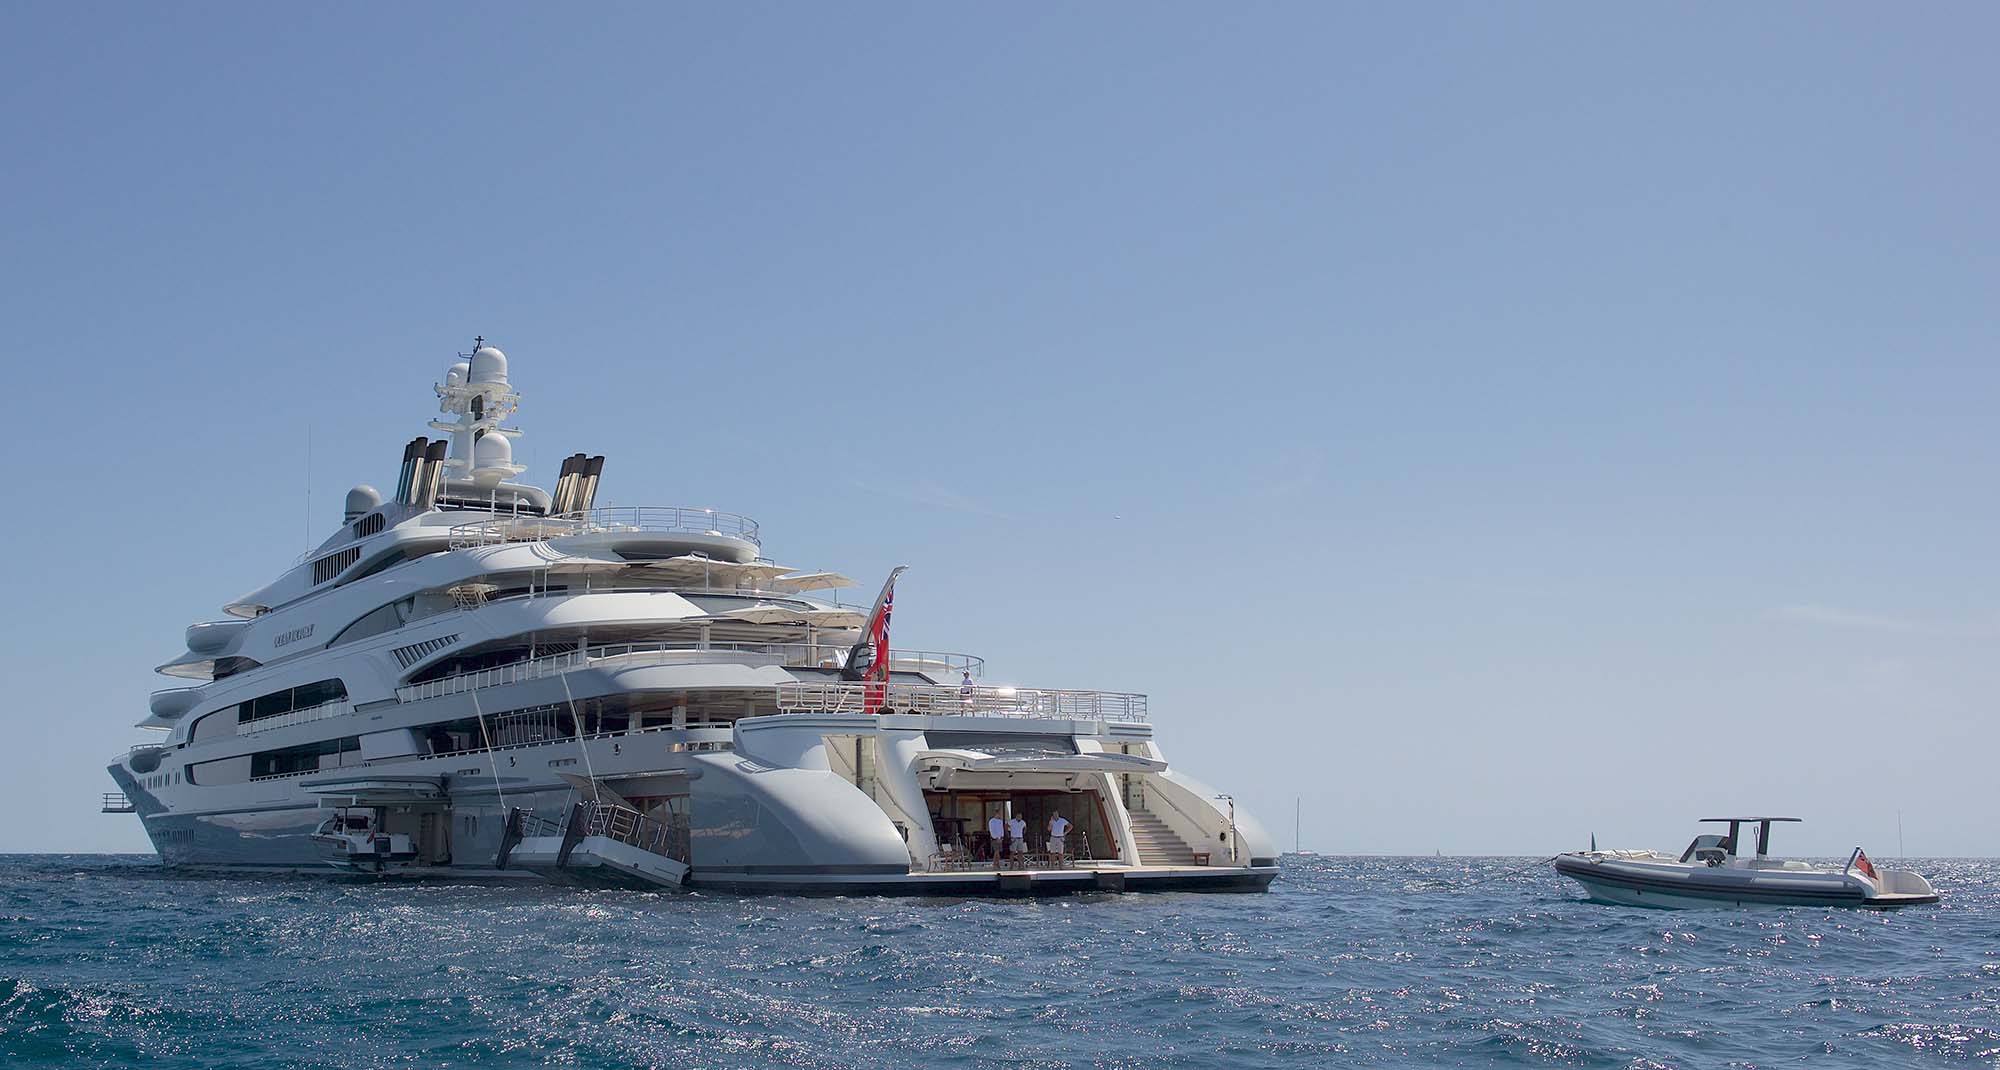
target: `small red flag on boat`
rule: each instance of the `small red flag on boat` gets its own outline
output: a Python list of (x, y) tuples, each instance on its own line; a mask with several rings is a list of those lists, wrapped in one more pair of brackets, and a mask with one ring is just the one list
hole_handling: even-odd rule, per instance
[(1857, 848), (1855, 863), (1855, 868), (1871, 879), (1879, 880), (1878, 873), (1863, 851)]

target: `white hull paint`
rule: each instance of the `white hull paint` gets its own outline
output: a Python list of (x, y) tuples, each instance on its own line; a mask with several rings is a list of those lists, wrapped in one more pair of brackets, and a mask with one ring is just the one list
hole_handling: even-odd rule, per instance
[[(553, 494), (518, 482), (503, 420), (517, 408), (504, 356), (483, 345), (437, 386), (450, 443), (412, 442), (389, 498), (361, 486), (348, 494), (346, 523), (273, 583), (227, 604), (230, 619), (191, 626), (184, 652), (159, 668), (179, 680), (153, 697), (141, 726), (159, 735), (113, 760), (108, 769), (167, 865), (229, 872), (372, 870), (403, 876), (514, 876), (534, 871), (503, 867), (513, 828), (562, 820), (584, 799), (660, 831), (634, 859), (628, 831), (539, 872), (567, 881), (589, 862), (647, 882), (750, 891), (847, 890), (1013, 894), (1126, 887), (1264, 888), (1275, 874), (1276, 847), (1248, 815), (1167, 763), (1146, 720), (1144, 696), (975, 685), (981, 658), (890, 649), (880, 711), (843, 672), (862, 614), (813, 595), (852, 581), (771, 564), (755, 521), (706, 508), (591, 507), (603, 458), (566, 460)], [(1064, 810), (1093, 849), (1074, 869), (992, 874), (942, 864), (981, 844), (985, 808)], [(369, 809), (410, 851), (377, 860), (313, 838), (340, 807)]]
[(1682, 864), (1671, 860), (1647, 861), (1617, 858), (1608, 852), (1558, 855), (1556, 870), (1580, 884), (1593, 900), (1612, 904), (1664, 908), (1694, 908), (1775, 906), (1862, 907), (1879, 909), (1935, 902), (1937, 897), (1921, 877), (1903, 871), (1883, 870), (1881, 882), (1872, 882), (1860, 874), (1822, 867), (1806, 870), (1729, 865), (1715, 866)]

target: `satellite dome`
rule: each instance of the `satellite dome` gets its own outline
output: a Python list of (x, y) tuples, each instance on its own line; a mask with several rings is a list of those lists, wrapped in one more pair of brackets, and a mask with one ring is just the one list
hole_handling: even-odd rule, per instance
[(350, 523), (380, 506), (383, 501), (379, 492), (371, 486), (364, 484), (355, 486), (347, 492), (345, 503), (345, 521)]
[(446, 378), (446, 385), (450, 387), (464, 386), (469, 376), (470, 366), (467, 361), (459, 361), (449, 367)]
[(512, 464), (511, 444), (507, 436), (499, 433), (489, 433), (479, 437), (474, 445), (474, 469), (501, 469), (510, 468)]
[(470, 360), (469, 381), (476, 385), (490, 384), (507, 385), (507, 359), (503, 352), (490, 346), (477, 349)]

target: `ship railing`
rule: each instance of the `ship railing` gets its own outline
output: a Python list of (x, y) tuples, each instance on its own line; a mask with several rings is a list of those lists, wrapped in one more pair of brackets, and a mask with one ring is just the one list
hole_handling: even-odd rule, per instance
[(136, 813), (136, 806), (133, 802), (125, 793), (121, 792), (102, 792), (101, 813)]
[[(586, 743), (602, 740), (628, 738), (656, 733), (676, 733), (675, 744), (691, 752), (724, 751), (733, 749), (733, 727), (726, 722), (690, 721), (685, 727), (677, 727), (670, 724), (575, 735), (551, 735), (539, 738), (497, 741), (490, 746), (477, 745), (451, 751), (435, 751), (415, 757), (421, 758), (464, 757), (480, 757), (512, 751), (556, 745)], [(469, 768), (460, 771), (460, 775), (471, 777), (490, 775), (493, 769)], [(574, 757), (551, 759), (551, 768), (562, 767), (560, 763), (577, 761)]]
[[(399, 702), (408, 703), (563, 674), (589, 667), (637, 667), (660, 665), (726, 663), (793, 668), (839, 669), (845, 664), (849, 649), (846, 645), (815, 643), (773, 644), (723, 643), (668, 643), (662, 642), (593, 646), (399, 687), (396, 693)], [(892, 670), (981, 676), (984, 671), (984, 660), (974, 655), (950, 652), (894, 649), (889, 653)]]
[(448, 548), (455, 550), (522, 542), (540, 542), (567, 536), (601, 533), (639, 533), (692, 534), (741, 540), (757, 546), (760, 542), (759, 524), (748, 516), (712, 509), (672, 506), (609, 506), (551, 516), (503, 515), (450, 528)]
[[(1073, 829), (1061, 855), (1050, 854), (1045, 843), (1040, 849), (1032, 848), (1020, 854), (1008, 853), (1001, 859), (997, 869), (1003, 871), (1071, 869), (1098, 861), (1091, 852), (1087, 833)], [(969, 845), (959, 844), (960, 850), (942, 850), (929, 856), (925, 869), (930, 872), (959, 872), (994, 871), (996, 867), (992, 855), (970, 850)]]
[[(733, 728), (727, 722), (691, 721), (683, 727), (666, 724), (637, 728), (572, 735), (555, 735), (447, 750), (364, 761), (353, 764), (254, 776), (248, 779), (253, 783), (322, 775), (332, 772), (368, 766), (389, 765), (415, 760), (438, 758), (463, 758), (484, 759), (491, 755), (556, 745), (573, 746), (600, 740), (621, 739), (657, 733), (674, 733), (677, 740), (668, 746), (681, 746), (690, 752), (717, 752), (733, 750)], [(456, 775), (470, 777), (490, 776), (495, 770), (493, 766), (461, 768)], [(551, 766), (578, 761), (575, 757), (551, 759)]]
[(843, 683), (800, 683), (781, 685), (776, 689), (780, 714), (889, 712), (928, 715), (966, 715), (1111, 722), (1146, 722), (1147, 698), (1144, 694), (1006, 687), (896, 684)]
[(303, 708), (238, 724), (236, 731), (238, 736), (246, 736), (354, 713), (351, 701), (346, 699), (334, 699), (316, 706)]
[(578, 804), (583, 813), (585, 835), (606, 837), (685, 864), (690, 862), (689, 830), (685, 823), (662, 822), (629, 807), (598, 801)]
[(540, 816), (531, 811), (521, 808), (514, 808), (513, 812), (522, 838), (559, 837), (564, 835), (566, 827), (562, 821)]

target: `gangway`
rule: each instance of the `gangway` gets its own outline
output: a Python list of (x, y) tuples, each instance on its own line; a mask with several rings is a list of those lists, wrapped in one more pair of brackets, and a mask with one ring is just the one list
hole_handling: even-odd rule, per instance
[(664, 823), (619, 803), (585, 800), (576, 803), (562, 821), (543, 817), (525, 808), (511, 808), (497, 863), (500, 868), (522, 868), (571, 883), (682, 888), (690, 875), (688, 830), (685, 825)]

